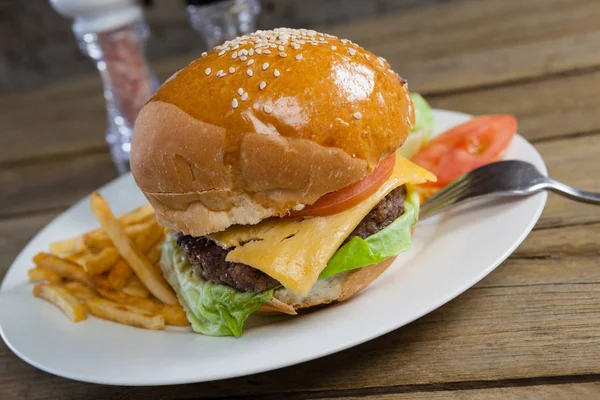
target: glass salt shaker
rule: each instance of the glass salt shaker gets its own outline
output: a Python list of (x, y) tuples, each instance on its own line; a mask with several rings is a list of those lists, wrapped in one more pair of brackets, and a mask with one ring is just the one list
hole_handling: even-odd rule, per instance
[(158, 87), (158, 81), (149, 67), (145, 55), (145, 42), (149, 34), (141, 9), (134, 0), (50, 0), (53, 7), (60, 13), (74, 19), (73, 30), (82, 51), (96, 62), (96, 66), (102, 78), (108, 119), (106, 139), (119, 174), (126, 173), (129, 169), (129, 154), (134, 123), (139, 111)]
[(260, 0), (186, 0), (186, 9), (191, 26), (197, 31), (201, 33), (209, 48), (212, 48), (226, 41), (256, 30), (256, 18), (261, 11)]

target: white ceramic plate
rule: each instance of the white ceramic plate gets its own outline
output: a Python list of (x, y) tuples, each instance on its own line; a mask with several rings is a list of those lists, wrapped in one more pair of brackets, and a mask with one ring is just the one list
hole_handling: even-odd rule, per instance
[[(449, 212), (420, 223), (416, 231), (411, 251), (400, 256), (384, 275), (351, 300), (298, 317), (256, 318), (249, 322), (241, 338), (218, 338), (202, 336), (183, 328), (156, 332), (133, 328), (91, 317), (83, 322), (74, 325), (52, 305), (33, 297), (25, 275), (36, 252), (47, 250), (49, 242), (70, 237), (98, 226), (85, 199), (61, 215), (38, 234), (19, 255), (8, 272), (0, 289), (0, 326), (3, 339), (19, 357), (38, 368), (56, 375), (87, 382), (120, 385), (159, 385), (198, 382), (234, 377), (276, 369), (314, 359), (352, 347), (403, 326), (439, 307), (469, 288), (488, 274), (510, 255), (531, 230), (542, 212), (547, 196), (543, 193), (528, 198)], [(100, 190), (117, 212), (124, 212), (141, 204), (145, 200), (129, 175), (115, 180)], [(506, 157), (527, 160), (546, 173), (544, 162), (534, 148), (520, 136), (516, 136)], [(468, 115), (446, 111), (435, 111), (436, 131), (439, 132), (470, 119)]]

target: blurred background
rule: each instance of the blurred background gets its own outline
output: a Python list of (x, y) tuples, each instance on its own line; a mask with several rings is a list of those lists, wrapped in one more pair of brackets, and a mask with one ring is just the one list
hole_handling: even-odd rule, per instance
[[(80, 75), (93, 73), (96, 67), (79, 49), (71, 27), (72, 21), (58, 14), (51, 6), (48, 0), (0, 0), (0, 92), (12, 91), (60, 81)], [(283, 26), (311, 28), (332, 25), (440, 3), (447, 3), (453, 0), (261, 0), (262, 11), (257, 17), (257, 27), (265, 29)], [(206, 46), (199, 34), (192, 29), (188, 19), (185, 0), (154, 0), (145, 2), (145, 18), (152, 34), (147, 43), (147, 56), (152, 61), (199, 51)]]

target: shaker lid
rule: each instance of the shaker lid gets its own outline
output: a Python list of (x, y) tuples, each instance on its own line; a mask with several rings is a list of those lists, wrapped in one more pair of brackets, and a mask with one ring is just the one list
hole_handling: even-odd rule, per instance
[(137, 4), (135, 0), (50, 0), (51, 4), (56, 11), (62, 15), (74, 19), (73, 30), (77, 33), (96, 33), (115, 29), (141, 18), (142, 14), (142, 10)]

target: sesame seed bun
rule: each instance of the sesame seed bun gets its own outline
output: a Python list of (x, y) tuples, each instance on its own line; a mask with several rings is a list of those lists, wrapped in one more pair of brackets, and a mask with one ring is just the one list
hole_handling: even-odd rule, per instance
[(390, 67), (387, 62), (349, 41), (306, 30), (277, 29), (273, 31), (261, 31), (218, 46), (171, 77), (155, 94), (140, 112), (135, 127), (131, 151), (131, 169), (137, 183), (156, 210), (159, 222), (173, 229), (196, 237), (223, 230), (233, 224), (254, 224), (267, 217), (280, 215), (313, 203), (322, 196), (359, 180), (370, 174), (383, 158), (395, 151), (405, 140), (414, 121), (413, 107), (406, 84)]

